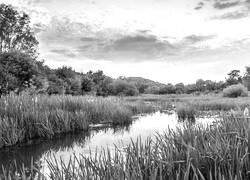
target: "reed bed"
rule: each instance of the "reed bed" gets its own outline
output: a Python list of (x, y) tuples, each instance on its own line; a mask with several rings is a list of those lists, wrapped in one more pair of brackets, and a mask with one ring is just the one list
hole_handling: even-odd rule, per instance
[(139, 139), (135, 142), (133, 142), (123, 151), (117, 148), (115, 151), (105, 150), (99, 154), (94, 154), (89, 157), (79, 156), (81, 157), (72, 157), (71, 161), (67, 164), (62, 161), (55, 162), (53, 158), (48, 160), (50, 171), (50, 179), (139, 179), (143, 180), (145, 179), (152, 180), (157, 179), (176, 180), (185, 180), (192, 179), (197, 180), (204, 179), (212, 179), (217, 180), (224, 179), (235, 180), (250, 179), (250, 156), (249, 152), (250, 142), (250, 120), (247, 118), (231, 116), (226, 116), (220, 121), (211, 126), (204, 127), (200, 126), (186, 126), (182, 129), (175, 131), (169, 131), (164, 134), (157, 134), (154, 139), (150, 138), (144, 143)]
[(185, 120), (194, 121), (195, 119), (196, 114), (197, 114), (196, 110), (192, 105), (186, 104), (178, 104), (176, 108), (176, 112), (179, 120), (183, 121)]
[[(155, 137), (148, 138), (146, 142), (142, 142), (139, 137), (137, 141), (132, 142), (123, 150), (117, 148), (114, 150), (105, 149), (100, 153), (95, 152), (90, 156), (87, 157), (83, 155), (72, 157), (70, 161), (66, 163), (53, 157), (47, 160), (50, 173), (46, 174), (36, 173), (39, 179), (63, 179), (67, 180), (90, 179), (108, 179), (155, 180), (161, 179), (172, 180), (187, 180), (191, 179), (198, 180), (207, 180), (205, 179), (221, 180), (225, 179), (232, 180), (246, 180), (250, 178), (250, 155), (249, 151), (250, 143), (250, 119), (240, 116), (224, 116), (223, 119), (209, 126), (193, 126), (189, 124), (175, 131), (170, 130), (162, 134), (156, 134)], [(2, 179), (8, 179), (8, 177), (14, 177), (10, 174), (6, 173), (6, 177)], [(36, 171), (40, 172), (34, 168), (32, 173), (27, 173), (31, 176)], [(23, 170), (22, 176), (27, 178), (27, 174)]]
[(152, 106), (148, 105), (141, 101), (129, 102), (124, 101), (120, 98), (111, 97), (107, 98), (87, 96), (80, 96), (76, 97), (70, 96), (31, 96), (23, 94), (24, 95), (9, 95), (0, 98), (0, 147), (9, 146), (22, 142), (26, 142), (34, 138), (52, 138), (55, 134), (81, 130), (88, 130), (90, 124), (102, 123), (123, 124), (131, 121), (132, 116), (139, 113), (147, 113), (155, 110)]
[(245, 180), (250, 179), (250, 118), (244, 117), (239, 113), (235, 115), (224, 115), (220, 121), (216, 121), (213, 125), (203, 126), (195, 126), (191, 124), (187, 124), (183, 127), (176, 130), (169, 130), (162, 134), (156, 134), (155, 137), (149, 138), (143, 143), (139, 137), (137, 141), (133, 141), (124, 149), (115, 148), (115, 150), (105, 149), (101, 152), (93, 152), (91, 156), (73, 156), (67, 164), (63, 160), (59, 160), (52, 156), (47, 162), (50, 174), (42, 174), (35, 168), (27, 173), (24, 169), (20, 176), (6, 172), (4, 179), (8, 179), (8, 177), (23, 177), (28, 178), (35, 174), (41, 179), (64, 179), (68, 180), (89, 179), (127, 179), (156, 180), (160, 179), (173, 180), (187, 180), (191, 179), (198, 180), (203, 180), (207, 179), (220, 180), (226, 179), (233, 180)]

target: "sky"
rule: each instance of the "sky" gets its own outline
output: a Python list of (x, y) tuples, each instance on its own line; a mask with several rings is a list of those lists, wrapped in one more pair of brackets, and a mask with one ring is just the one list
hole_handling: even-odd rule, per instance
[(193, 83), (198, 79), (208, 79), (217, 81), (224, 80), (228, 72), (234, 69), (244, 70), (245, 66), (250, 65), (250, 0), (0, 0), (1, 3), (11, 4), (21, 11), (28, 13), (31, 18), (31, 24), (40, 43), (39, 48), (40, 58), (45, 60), (45, 63), (53, 69), (64, 65), (73, 67), (76, 71), (85, 72), (92, 70), (103, 70), (105, 74), (114, 77), (125, 76), (142, 77), (165, 83)]

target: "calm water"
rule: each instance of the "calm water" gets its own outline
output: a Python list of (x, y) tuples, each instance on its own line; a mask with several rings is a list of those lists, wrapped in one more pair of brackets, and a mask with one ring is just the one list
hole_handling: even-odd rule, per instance
[[(51, 157), (52, 154), (57, 159), (63, 158), (61, 159), (66, 162), (69, 160), (70, 156), (80, 154), (89, 155), (89, 150), (93, 151), (108, 147), (112, 149), (115, 143), (118, 148), (124, 147), (132, 140), (130, 139), (136, 140), (140, 136), (142, 140), (146, 139), (149, 136), (153, 136), (157, 132), (161, 133), (165, 131), (169, 128), (174, 129), (179, 126), (182, 126), (182, 123), (177, 121), (177, 117), (175, 113), (165, 113), (157, 112), (153, 114), (135, 117), (135, 120), (131, 124), (126, 126), (108, 127), (97, 127), (93, 128), (87, 132), (83, 132), (71, 134), (63, 135), (56, 137), (52, 140), (37, 140), (28, 144), (26, 144), (16, 147), (0, 149), (0, 168), (3, 164), (8, 170), (15, 160), (18, 167), (23, 163), (25, 167), (29, 167), (31, 163), (32, 157), (37, 167), (43, 171), (47, 172), (47, 165), (45, 159)], [(215, 118), (201, 118), (196, 120), (196, 124), (208, 124), (213, 122)]]

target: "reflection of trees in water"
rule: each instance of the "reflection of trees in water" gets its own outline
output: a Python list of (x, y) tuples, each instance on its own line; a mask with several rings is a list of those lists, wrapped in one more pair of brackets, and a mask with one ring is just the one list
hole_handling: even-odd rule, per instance
[(132, 123), (127, 123), (129, 124), (125, 124), (121, 126), (122, 125), (111, 126), (113, 127), (107, 127), (100, 129), (95, 129), (96, 133), (99, 133), (101, 131), (105, 133), (110, 132), (111, 130), (112, 134), (116, 134), (123, 135), (123, 134), (128, 132), (128, 134), (131, 130), (131, 127)]
[[(108, 127), (101, 127), (93, 129), (89, 131), (81, 132), (77, 132), (65, 134), (57, 135), (51, 140), (35, 139), (28, 143), (17, 146), (2, 148), (4, 149), (0, 149), (0, 167), (4, 166), (6, 171), (11, 171), (13, 172), (17, 170), (19, 173), (23, 165), (26, 169), (30, 169), (31, 165), (31, 161), (33, 160), (35, 169), (41, 170), (41, 159), (44, 154), (52, 152), (58, 153), (56, 152), (61, 151), (67, 151), (71, 150), (76, 146), (84, 148), (87, 142), (91, 141), (91, 138), (97, 134), (97, 133), (102, 132), (106, 133), (110, 131), (114, 134), (123, 134), (126, 132), (130, 132), (131, 128), (131, 124), (125, 124), (127, 125)], [(2, 168), (0, 168), (0, 174), (2, 174)]]

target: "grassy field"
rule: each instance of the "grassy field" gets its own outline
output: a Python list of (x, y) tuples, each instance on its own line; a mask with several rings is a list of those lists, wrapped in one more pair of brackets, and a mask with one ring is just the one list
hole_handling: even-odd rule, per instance
[(131, 117), (136, 114), (153, 112), (155, 108), (146, 104), (142, 101), (137, 101), (131, 102), (125, 101), (120, 98), (111, 97), (107, 98), (87, 96), (81, 96), (77, 97), (69, 96), (35, 96), (21, 95), (19, 96), (13, 95), (5, 96), (0, 98), (0, 147), (13, 145), (22, 142), (26, 142), (33, 138), (43, 137), (44, 138), (51, 138), (58, 133), (65, 133), (70, 131), (83, 130), (87, 130), (90, 124), (104, 123), (121, 124), (131, 121)]
[(139, 101), (137, 100), (160, 104), (164, 105), (165, 107), (178, 106), (178, 104), (193, 106), (196, 110), (203, 111), (223, 111), (234, 110), (243, 109), (246, 107), (250, 107), (250, 97), (246, 97), (230, 98), (225, 97), (221, 94), (196, 95), (191, 95), (184, 94), (180, 95), (145, 95), (134, 97), (130, 97), (126, 98), (128, 102), (129, 101)]

